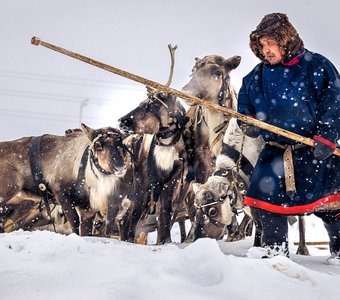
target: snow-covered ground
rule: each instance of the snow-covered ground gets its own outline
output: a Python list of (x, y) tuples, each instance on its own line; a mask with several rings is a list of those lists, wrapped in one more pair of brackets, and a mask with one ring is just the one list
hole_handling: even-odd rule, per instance
[[(312, 255), (307, 257), (294, 255), (296, 248), (293, 242), (297, 241), (297, 226), (293, 225), (290, 229), (290, 240), (291, 259), (280, 257), (262, 260), (247, 257), (248, 250), (252, 244), (252, 237), (239, 242), (230, 243), (208, 239), (201, 239), (191, 244), (180, 244), (175, 242), (167, 245), (137, 245), (110, 239), (94, 237), (80, 237), (74, 234), (67, 236), (45, 231), (28, 232), (18, 231), (0, 235), (0, 298), (8, 300), (71, 299), (197, 299), (270, 299), (309, 300), (320, 299), (338, 300), (340, 293), (340, 266), (324, 264), (329, 254), (328, 250), (310, 246), (309, 250)], [(328, 241), (322, 224), (316, 217), (310, 216), (307, 220), (307, 241)], [(172, 232), (173, 241), (178, 240), (178, 232), (175, 227)], [(149, 243), (153, 243), (155, 234), (149, 234)]]

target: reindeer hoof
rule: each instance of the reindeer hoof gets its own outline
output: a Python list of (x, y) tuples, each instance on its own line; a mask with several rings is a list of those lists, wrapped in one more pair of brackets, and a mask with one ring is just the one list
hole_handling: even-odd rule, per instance
[(228, 236), (226, 240), (226, 242), (233, 242), (237, 241), (242, 240), (244, 239), (244, 235), (240, 234), (241, 233), (238, 233), (229, 235)]
[(146, 245), (147, 243), (147, 235), (146, 233), (142, 231), (139, 235), (140, 236), (136, 239), (136, 243), (139, 244)]
[(4, 227), (4, 232), (7, 233), (13, 232), (15, 229), (15, 224), (13, 220), (9, 219), (5, 222)]
[(297, 255), (301, 255), (310, 256), (309, 252), (306, 246), (302, 246), (302, 247), (299, 246), (296, 253)]

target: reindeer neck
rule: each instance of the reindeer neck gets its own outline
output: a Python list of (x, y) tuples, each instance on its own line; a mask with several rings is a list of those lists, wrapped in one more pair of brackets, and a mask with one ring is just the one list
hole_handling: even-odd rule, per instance
[(203, 114), (204, 122), (206, 126), (205, 131), (208, 131), (205, 133), (209, 135), (209, 145), (211, 146), (213, 145), (213, 149), (211, 149), (211, 150), (216, 157), (219, 153), (221, 148), (223, 137), (219, 142), (214, 145), (213, 144), (216, 139), (219, 133), (215, 133), (214, 130), (215, 128), (223, 123), (225, 119), (225, 117), (222, 113), (210, 110), (206, 108), (203, 108)]

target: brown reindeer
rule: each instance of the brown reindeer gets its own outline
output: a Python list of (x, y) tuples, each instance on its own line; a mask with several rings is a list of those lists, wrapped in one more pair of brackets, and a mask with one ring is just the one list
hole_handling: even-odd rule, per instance
[[(237, 123), (236, 119), (232, 118), (226, 131), (223, 140), (222, 151), (218, 156), (216, 162), (216, 167), (213, 173), (204, 184), (195, 183), (193, 187), (195, 194), (195, 200), (192, 208), (192, 212), (195, 216), (192, 229), (188, 236), (188, 240), (193, 241), (201, 237), (207, 237), (219, 239), (225, 235), (227, 226), (231, 224), (235, 213), (245, 211), (245, 216), (240, 226), (233, 232), (228, 234), (228, 241), (232, 241), (241, 239), (245, 237), (245, 232), (250, 223), (252, 215), (249, 207), (244, 207), (243, 203), (243, 199), (250, 181), (250, 177), (259, 155), (264, 145), (262, 137), (252, 138), (245, 135)], [(254, 246), (261, 246), (260, 222), (256, 223), (257, 230), (255, 237)]]
[(72, 227), (72, 231), (81, 235), (91, 235), (93, 231), (93, 220), (98, 213), (106, 217), (111, 203), (115, 202), (120, 193), (115, 192), (123, 190), (125, 176), (127, 176), (130, 163), (124, 146), (122, 133), (116, 129), (108, 127), (95, 130), (82, 124), (82, 132), (69, 133), (64, 136), (44, 135), (40, 137), (27, 137), (17, 140), (0, 143), (0, 207), (21, 205), (26, 201), (34, 201), (38, 206), (44, 198), (45, 208), (51, 203), (59, 203)]
[(7, 205), (0, 207), (0, 232), (11, 232), (20, 229), (32, 231), (33, 230), (45, 230), (54, 231), (59, 233), (68, 234), (72, 232), (70, 224), (66, 219), (65, 215), (60, 205), (49, 204), (50, 215), (48, 214), (47, 209), (43, 206), (31, 200), (21, 202), (21, 204), (13, 205)]
[[(165, 93), (148, 88), (148, 98), (135, 109), (120, 119), (120, 127), (124, 132), (139, 134), (131, 137), (129, 144), (135, 160), (134, 169), (134, 189), (129, 195), (131, 206), (127, 205), (124, 212), (119, 215), (121, 227), (121, 239), (132, 241), (137, 239), (136, 232), (140, 238), (139, 232), (145, 244), (145, 232), (157, 228), (157, 243), (161, 244), (171, 241), (170, 232), (173, 223), (176, 219), (177, 212), (181, 210), (182, 205), (181, 201), (184, 182), (187, 171), (187, 156), (184, 131), (187, 120), (184, 108), (174, 95)], [(168, 46), (171, 58), (170, 75), (166, 87), (171, 85), (174, 66), (174, 53), (177, 47)], [(158, 218), (150, 217), (149, 211), (153, 212)], [(179, 224), (184, 229), (184, 219)], [(144, 217), (149, 218), (147, 222)]]
[[(237, 108), (237, 95), (230, 85), (229, 73), (239, 65), (241, 58), (240, 56), (235, 56), (228, 59), (215, 55), (209, 55), (201, 59), (196, 58), (196, 62), (193, 68), (192, 78), (188, 84), (183, 87), (183, 91), (212, 103), (220, 105), (236, 110)], [(227, 129), (228, 123), (225, 116), (221, 113), (209, 110), (196, 105), (190, 108), (186, 115), (191, 117), (194, 144), (191, 161), (194, 161), (193, 173), (197, 182), (202, 184), (206, 182), (209, 177), (215, 169), (215, 159), (221, 152), (221, 147), (224, 133)], [(228, 240), (237, 240), (243, 238), (252, 226), (252, 220), (246, 214), (240, 226), (234, 227), (235, 232), (229, 232)], [(298, 254), (309, 254), (304, 242), (304, 221), (302, 216), (299, 217), (300, 231), (300, 241), (298, 250)], [(193, 205), (195, 197), (191, 188), (186, 200), (190, 218), (192, 220), (194, 219), (193, 215), (196, 211)], [(217, 230), (216, 225), (213, 229), (214, 233), (207, 229), (205, 235), (212, 237), (220, 237), (224, 234), (221, 229), (226, 227), (222, 226)], [(193, 240), (193, 227), (190, 236), (187, 240)], [(257, 241), (260, 239), (256, 236)]]
[(156, 202), (159, 208), (157, 244), (162, 244), (171, 241), (170, 233), (171, 227), (171, 216), (174, 209), (178, 203), (179, 197), (184, 181), (187, 161), (185, 145), (183, 135), (183, 131), (185, 123), (185, 109), (173, 95), (160, 92), (152, 92), (146, 100), (141, 103), (138, 107), (119, 120), (121, 129), (131, 133), (136, 133), (141, 134), (132, 138), (131, 146), (134, 156), (135, 161), (134, 168), (134, 187), (128, 197), (131, 201), (132, 207), (126, 210), (129, 215), (124, 218), (124, 223), (125, 231), (122, 229), (121, 239), (134, 242), (137, 224), (149, 208)]
[[(195, 183), (193, 187), (195, 194), (195, 200), (192, 208), (192, 212), (195, 216), (192, 229), (189, 234), (187, 240), (193, 241), (201, 237), (207, 237), (219, 239), (225, 235), (227, 226), (231, 224), (233, 215), (244, 210), (245, 215), (239, 227), (236, 228), (234, 232), (229, 232), (227, 241), (236, 241), (245, 238), (247, 229), (254, 221), (256, 228), (255, 233), (254, 246), (260, 246), (264, 245), (262, 234), (262, 227), (255, 210), (243, 206), (243, 198), (247, 191), (249, 184), (251, 174), (257, 161), (259, 155), (264, 145), (264, 141), (261, 137), (253, 138), (246, 135), (238, 125), (236, 119), (232, 118), (226, 131), (224, 136), (222, 150), (220, 154), (217, 158), (215, 171), (204, 184)], [(300, 215), (299, 219), (300, 237), (300, 241), (297, 254), (308, 255), (308, 250), (305, 244), (304, 233), (304, 219)], [(295, 222), (295, 217), (289, 216), (289, 223)]]
[[(235, 110), (237, 109), (237, 94), (230, 81), (230, 72), (238, 67), (241, 60), (241, 56), (236, 56), (226, 59), (221, 56), (215, 55), (209, 55), (201, 59), (196, 58), (196, 62), (193, 68), (190, 82), (181, 89), (187, 93), (211, 103)], [(186, 103), (191, 106), (187, 112), (187, 116), (190, 117), (192, 134), (194, 143), (192, 153), (194, 167), (195, 179), (200, 183), (204, 183), (215, 168), (215, 160), (221, 151), (223, 136), (227, 126), (226, 120), (226, 116), (219, 112), (211, 110), (193, 103)]]
[[(185, 202), (189, 216), (192, 222), (194, 221), (193, 208), (194, 200), (195, 196), (192, 189), (192, 182), (204, 183), (215, 169), (215, 162), (216, 158), (221, 152), (222, 142), (224, 133), (227, 129), (228, 123), (227, 117), (220, 112), (214, 111), (198, 105), (194, 103), (187, 103), (191, 106), (187, 112), (187, 115), (190, 119), (189, 130), (191, 138), (191, 148), (188, 153), (189, 161), (189, 171), (190, 177), (189, 181), (193, 180), (188, 188), (188, 193)], [(241, 60), (241, 56), (234, 56), (226, 59), (221, 56), (215, 55), (208, 55), (202, 59), (196, 58), (192, 73), (190, 82), (181, 89), (187, 93), (202, 99), (208, 102), (235, 110), (237, 109), (237, 94), (230, 81), (230, 72), (238, 67)]]

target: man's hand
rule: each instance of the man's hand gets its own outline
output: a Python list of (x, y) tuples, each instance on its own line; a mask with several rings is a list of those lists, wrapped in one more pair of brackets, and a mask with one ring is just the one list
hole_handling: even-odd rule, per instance
[(259, 136), (261, 129), (258, 127), (250, 125), (243, 123), (241, 126), (241, 128), (242, 132), (251, 138), (257, 138)]
[(315, 135), (313, 138), (315, 142), (314, 155), (315, 158), (319, 160), (324, 160), (331, 156), (333, 153), (336, 147), (337, 146), (326, 139), (325, 139), (319, 136)]

